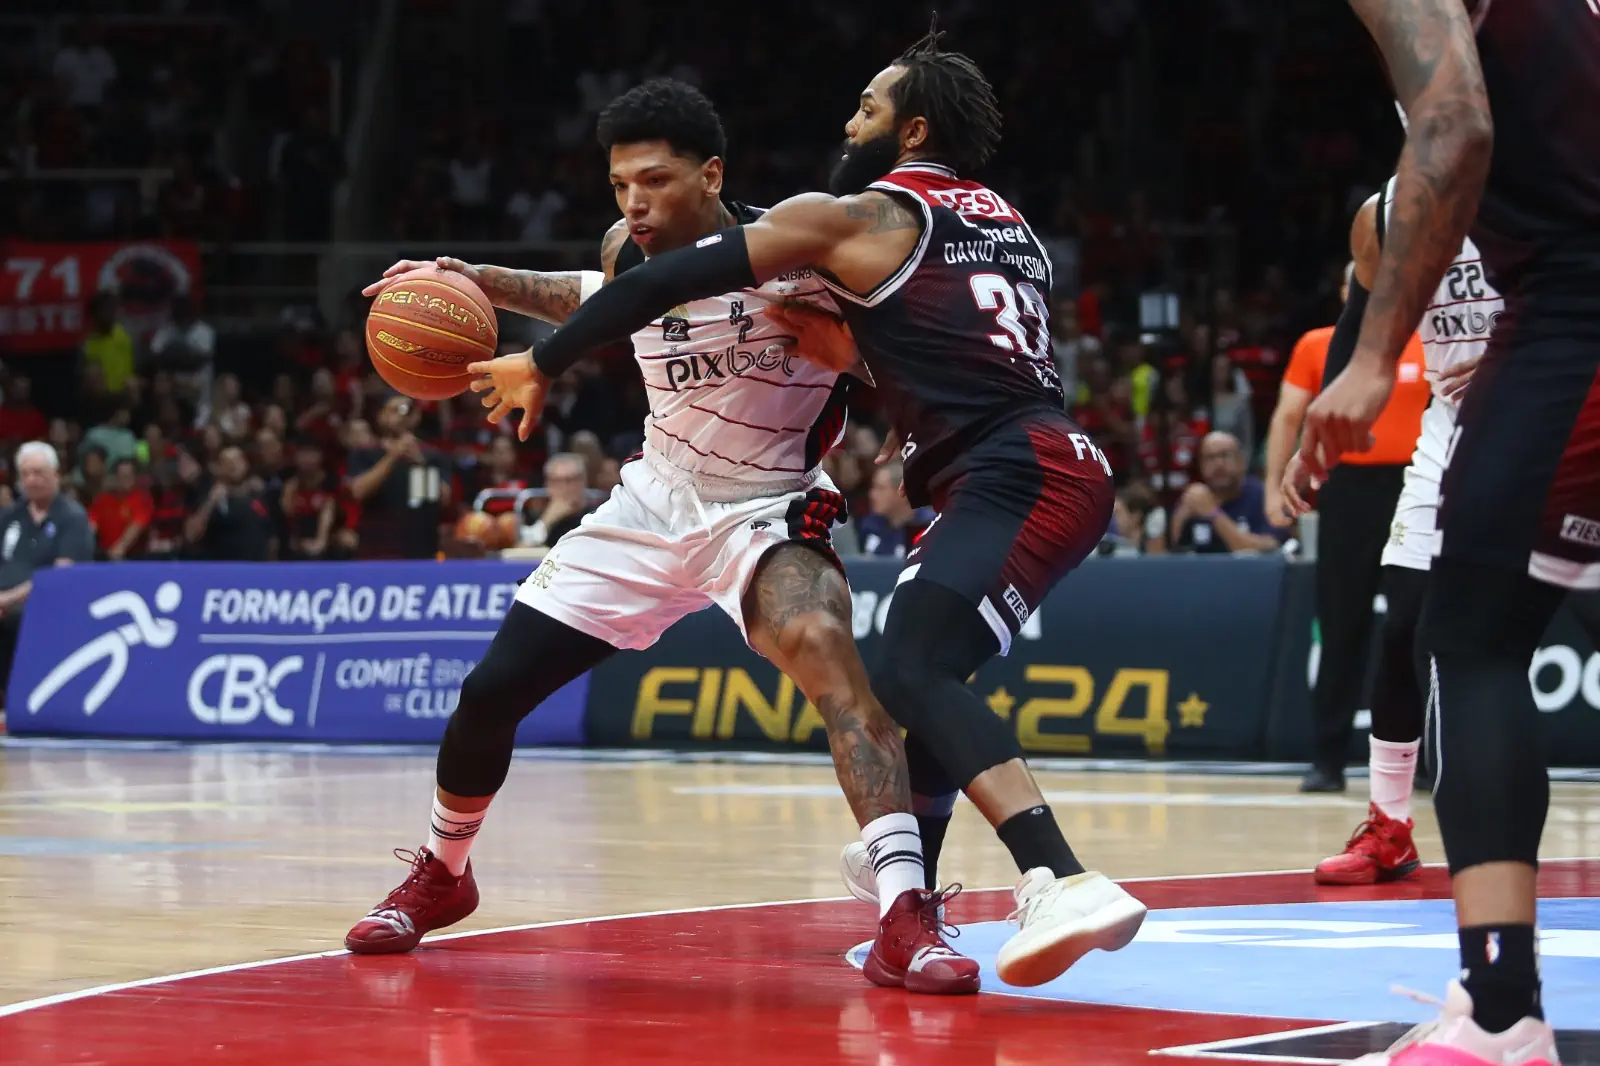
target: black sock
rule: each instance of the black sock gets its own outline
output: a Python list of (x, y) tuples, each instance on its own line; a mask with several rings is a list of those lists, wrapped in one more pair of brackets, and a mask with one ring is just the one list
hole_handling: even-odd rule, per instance
[(930, 891), (935, 891), (938, 887), (937, 866), (944, 839), (951, 820), (951, 814), (915, 814), (920, 834), (925, 874), (925, 887)]
[(1464, 927), (1459, 930), (1460, 953), (1464, 976), (1462, 982), (1474, 1003), (1474, 1021), (1489, 1033), (1503, 1032), (1525, 1017), (1543, 1018), (1534, 925), (1529, 924), (1500, 924)]
[(1041, 805), (1016, 814), (997, 827), (996, 831), (1001, 841), (1008, 848), (1021, 873), (1039, 867), (1049, 868), (1057, 878), (1085, 872), (1085, 867), (1078, 861), (1064, 837), (1049, 807)]

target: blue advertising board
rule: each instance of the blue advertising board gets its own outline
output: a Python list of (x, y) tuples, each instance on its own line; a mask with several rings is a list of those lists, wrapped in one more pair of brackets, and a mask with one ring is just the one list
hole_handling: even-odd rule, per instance
[[(7, 696), (8, 728), (14, 734), (86, 735), (116, 737), (405, 743), (436, 743), (456, 703), (463, 678), (486, 649), (529, 567), (527, 563), (483, 561), (350, 564), (168, 564), (88, 565), (39, 571), (25, 614)], [(519, 744), (583, 744), (587, 675), (557, 693), (518, 730)]]
[[(1031, 615), (1006, 657), (997, 657), (978, 669), (972, 686), (990, 709), (1011, 725), (1024, 752), (1043, 755), (1249, 759), (1261, 756), (1286, 563), (1279, 555), (1239, 557), (1191, 556), (1090, 560), (1061, 583)], [(822, 718), (795, 685), (745, 645), (734, 625), (717, 610), (684, 617), (647, 651), (613, 657), (594, 669), (586, 736), (596, 746), (792, 749), (828, 750)], [(854, 599), (854, 634), (868, 666), (875, 662), (900, 566), (896, 560), (852, 559), (846, 563)]]

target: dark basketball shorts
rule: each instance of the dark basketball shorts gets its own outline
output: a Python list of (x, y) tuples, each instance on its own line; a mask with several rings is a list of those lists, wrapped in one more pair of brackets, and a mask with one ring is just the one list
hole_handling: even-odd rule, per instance
[(1094, 550), (1109, 528), (1115, 495), (1109, 468), (1087, 435), (1063, 415), (1044, 412), (1023, 416), (984, 436), (961, 458), (962, 473), (933, 492), (937, 516), (908, 553), (897, 584), (913, 579), (931, 580), (958, 593), (974, 605), (996, 636), (1001, 654), (1008, 653), (1012, 639), (1054, 586)]
[(1600, 309), (1572, 313), (1570, 331), (1550, 312), (1541, 313), (1537, 335), (1522, 322), (1503, 318), (1464, 399), (1443, 482), (1440, 513), (1440, 557), (1517, 570), (1545, 583), (1572, 589), (1600, 589)]

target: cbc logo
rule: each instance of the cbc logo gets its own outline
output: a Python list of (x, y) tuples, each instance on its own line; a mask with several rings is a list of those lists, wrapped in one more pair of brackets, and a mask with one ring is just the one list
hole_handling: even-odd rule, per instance
[(294, 711), (278, 703), (275, 692), (285, 679), (303, 669), (305, 660), (297, 655), (286, 658), (271, 666), (259, 656), (244, 654), (225, 654), (209, 657), (198, 666), (189, 680), (187, 695), (189, 709), (196, 719), (209, 725), (244, 725), (264, 714), (272, 723), (286, 727), (294, 725)]
[(1586, 660), (1576, 649), (1566, 645), (1551, 645), (1537, 649), (1529, 669), (1529, 677), (1536, 705), (1541, 712), (1555, 712), (1569, 707), (1579, 695), (1592, 708), (1600, 709), (1600, 653), (1589, 655)]

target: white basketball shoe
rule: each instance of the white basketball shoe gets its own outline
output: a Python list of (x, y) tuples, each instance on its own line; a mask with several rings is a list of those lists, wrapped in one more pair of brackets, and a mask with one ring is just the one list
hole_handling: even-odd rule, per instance
[(1147, 907), (1103, 874), (1092, 871), (1056, 879), (1047, 868), (1033, 868), (1025, 873), (1015, 888), (1016, 909), (1010, 917), (1020, 927), (1002, 947), (997, 958), (997, 973), (1006, 984), (1025, 987), (1042, 984), (1060, 975), (1090, 950), (1118, 951), (1134, 939), (1147, 913)]
[(1398, 989), (1416, 1000), (1441, 1006), (1440, 1018), (1414, 1028), (1386, 1051), (1368, 1055), (1353, 1061), (1349, 1066), (1560, 1066), (1553, 1029), (1546, 1021), (1525, 1017), (1503, 1033), (1489, 1034), (1473, 1021), (1473, 1001), (1459, 981), (1451, 981), (1444, 1002), (1420, 994)]
[[(841, 876), (849, 892), (854, 898), (873, 906), (879, 906), (878, 886), (866, 844), (859, 840), (845, 846), (840, 861)], [(941, 902), (936, 910), (939, 921), (944, 921), (947, 911), (946, 905)]]
[(875, 906), (879, 903), (876, 875), (870, 861), (868, 849), (865, 843), (859, 840), (846, 845), (841, 855), (840, 864), (841, 875), (850, 894), (858, 900)]

